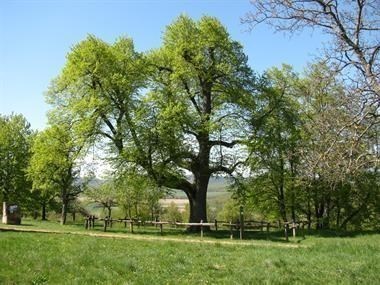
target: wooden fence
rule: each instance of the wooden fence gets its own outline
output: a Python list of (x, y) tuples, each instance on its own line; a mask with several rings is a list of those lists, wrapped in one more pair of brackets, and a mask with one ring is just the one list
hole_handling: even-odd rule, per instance
[(308, 223), (303, 221), (294, 222), (296, 221), (282, 223), (278, 222), (273, 222), (249, 220), (241, 222), (238, 219), (236, 222), (228, 221), (220, 221), (214, 220), (214, 222), (205, 222), (201, 221), (198, 223), (187, 223), (179, 222), (159, 221), (158, 219), (154, 221), (142, 221), (139, 219), (121, 218), (123, 219), (115, 219), (107, 217), (103, 218), (98, 218), (94, 216), (86, 216), (84, 224), (85, 229), (90, 229), (95, 227), (95, 220), (102, 221), (103, 230), (106, 232), (108, 228), (112, 228), (114, 223), (123, 223), (126, 229), (129, 224), (129, 229), (132, 234), (134, 231), (134, 226), (139, 226), (152, 225), (158, 227), (161, 234), (163, 234), (163, 227), (167, 225), (173, 227), (181, 226), (188, 227), (194, 226), (200, 228), (200, 232), (201, 238), (203, 238), (205, 229), (208, 228), (214, 228), (216, 232), (223, 227), (229, 229), (230, 235), (230, 239), (234, 239), (234, 232), (239, 231), (239, 239), (243, 239), (245, 230), (250, 229), (257, 229), (264, 233), (265, 230), (267, 238), (269, 237), (270, 228), (279, 229), (283, 228), (286, 241), (289, 241), (289, 232), (292, 231), (292, 236), (296, 238), (296, 230), (298, 229), (302, 237), (304, 237), (305, 227)]

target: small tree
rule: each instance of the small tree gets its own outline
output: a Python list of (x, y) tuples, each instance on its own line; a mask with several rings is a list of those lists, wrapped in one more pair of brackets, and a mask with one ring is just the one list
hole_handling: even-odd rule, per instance
[(93, 201), (102, 205), (104, 209), (107, 209), (108, 213), (107, 217), (111, 217), (112, 211), (112, 207), (116, 206), (117, 204), (117, 190), (113, 180), (108, 180), (102, 184), (98, 186), (94, 186), (90, 187), (87, 188), (84, 193), (86, 197)]
[(121, 206), (124, 211), (126, 216), (130, 217), (148, 217), (153, 220), (155, 216), (160, 210), (159, 200), (165, 195), (164, 189), (156, 185), (155, 183), (145, 176), (139, 175), (133, 172), (127, 172), (119, 175), (115, 180), (117, 187), (117, 199), (119, 206)]
[(77, 146), (70, 132), (70, 126), (65, 124), (60, 125), (54, 125), (37, 135), (33, 144), (32, 151), (33, 153), (30, 164), (28, 169), (29, 175), (33, 183), (33, 189), (39, 190), (49, 195), (57, 195), (62, 203), (61, 218), (61, 224), (65, 224), (69, 202), (77, 197), (78, 194), (82, 192), (83, 188), (78, 176), (79, 174), (79, 169), (76, 164), (81, 148)]
[(170, 222), (182, 222), (182, 215), (177, 205), (173, 202), (172, 202), (166, 207), (168, 208), (164, 209), (163, 219)]
[(7, 202), (11, 201), (21, 203), (29, 195), (30, 185), (26, 175), (26, 171), (30, 157), (30, 147), (33, 134), (30, 125), (22, 115), (17, 115), (13, 114), (9, 116), (4, 116), (0, 115), (0, 200)]

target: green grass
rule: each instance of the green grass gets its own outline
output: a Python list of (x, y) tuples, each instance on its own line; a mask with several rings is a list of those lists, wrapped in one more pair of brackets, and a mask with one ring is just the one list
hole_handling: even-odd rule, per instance
[[(0, 284), (7, 284), (324, 284), (379, 284), (380, 260), (380, 235), (375, 233), (349, 233), (339, 236), (334, 232), (323, 232), (319, 234), (313, 232), (304, 239), (295, 238), (289, 243), (282, 242), (279, 233), (273, 233), (269, 242), (259, 233), (251, 236), (260, 240), (246, 240), (244, 244), (227, 244), (228, 239), (210, 234), (202, 242), (198, 235), (191, 235), (191, 239), (201, 241), (194, 243), (180, 241), (190, 239), (180, 230), (169, 232), (162, 238), (175, 237), (172, 241), (163, 240), (154, 232), (142, 231), (136, 234), (122, 233), (121, 226), (113, 232), (125, 236), (132, 236), (137, 239), (106, 238), (81, 235), (0, 231)], [(48, 230), (73, 231), (84, 234), (89, 233), (76, 224), (62, 227), (51, 222), (27, 224), (22, 228), (44, 228)], [(138, 237), (154, 236), (155, 240), (139, 240)], [(298, 248), (288, 248), (283, 245), (289, 245), (302, 245)]]

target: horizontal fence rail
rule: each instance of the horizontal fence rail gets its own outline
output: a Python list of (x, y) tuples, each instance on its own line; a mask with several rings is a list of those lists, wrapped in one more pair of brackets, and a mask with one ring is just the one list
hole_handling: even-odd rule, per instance
[(304, 234), (305, 226), (310, 227), (310, 222), (306, 221), (291, 221), (282, 223), (278, 221), (274, 222), (251, 220), (241, 221), (238, 220), (234, 222), (230, 221), (220, 221), (214, 220), (214, 222), (205, 222), (201, 221), (198, 223), (191, 222), (193, 223), (162, 221), (158, 220), (150, 221), (142, 221), (141, 219), (129, 218), (120, 218), (114, 219), (110, 217), (99, 218), (92, 215), (85, 217), (84, 225), (85, 229), (90, 229), (95, 227), (95, 221), (99, 221), (103, 222), (102, 224), (104, 232), (106, 232), (108, 228), (112, 228), (113, 223), (124, 223), (125, 229), (129, 224), (129, 229), (132, 234), (134, 231), (134, 226), (143, 226), (150, 225), (159, 228), (160, 233), (163, 234), (164, 226), (178, 227), (199, 227), (201, 236), (202, 238), (206, 228), (213, 228), (217, 231), (223, 227), (229, 229), (230, 235), (230, 239), (234, 239), (234, 231), (240, 231), (240, 239), (243, 239), (244, 234), (244, 230), (251, 229), (258, 229), (262, 232), (266, 231), (267, 239), (271, 228), (274, 229), (279, 229), (283, 228), (286, 241), (289, 241), (289, 232), (292, 231), (292, 236), (296, 238), (296, 230), (300, 231), (302, 237), (304, 238)]

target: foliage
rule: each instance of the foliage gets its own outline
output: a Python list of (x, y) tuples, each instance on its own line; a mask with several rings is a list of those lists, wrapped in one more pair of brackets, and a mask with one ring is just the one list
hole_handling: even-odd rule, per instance
[(103, 208), (108, 210), (108, 214), (105, 216), (112, 217), (112, 207), (116, 206), (117, 202), (117, 190), (112, 180), (108, 180), (106, 181), (100, 185), (96, 186), (90, 186), (85, 188), (84, 194), (86, 198), (97, 203), (102, 204)]
[(124, 173), (119, 175), (115, 181), (117, 189), (117, 200), (119, 207), (121, 207), (124, 213), (125, 217), (134, 218), (142, 218), (145, 220), (154, 220), (160, 211), (160, 207), (159, 200), (164, 197), (165, 193), (164, 189), (158, 187), (155, 183), (145, 176), (137, 175), (134, 173)]
[[(270, 89), (260, 97), (259, 103), (262, 107), (253, 115), (250, 165), (252, 173), (250, 178), (242, 182), (242, 187), (248, 191), (245, 195), (261, 213), (267, 216), (280, 217), (285, 221), (289, 219), (289, 212), (292, 220), (303, 219), (314, 220), (318, 227), (329, 227), (334, 221), (335, 227), (346, 227), (347, 223), (367, 219), (371, 214), (373, 218), (377, 208), (369, 200), (377, 201), (379, 193), (377, 164), (379, 158), (376, 145), (376, 126), (364, 119), (359, 121), (355, 119), (360, 103), (350, 97), (346, 87), (325, 64), (316, 64), (311, 66), (303, 78), (293, 72), (290, 67), (284, 66), (282, 70), (272, 69), (267, 73)], [(373, 186), (370, 190), (367, 186), (368, 182)], [(234, 195), (239, 194), (237, 188)]]
[[(111, 45), (91, 36), (74, 47), (68, 56), (66, 64), (58, 78), (53, 82), (48, 95), (48, 100), (54, 107), (51, 117), (55, 120), (65, 118), (73, 122), (73, 130), (88, 143), (104, 138), (111, 143), (108, 151), (116, 158), (117, 166), (146, 174), (160, 186), (179, 189), (185, 192), (190, 202), (190, 221), (207, 220), (206, 209), (206, 197), (208, 182), (212, 174), (221, 172), (232, 174), (241, 163), (241, 157), (234, 155), (232, 148), (237, 145), (242, 134), (240, 109), (253, 105), (253, 96), (256, 91), (255, 78), (241, 46), (238, 42), (231, 40), (226, 30), (217, 19), (205, 16), (197, 22), (186, 16), (181, 16), (168, 27), (164, 34), (162, 47), (144, 56), (135, 52), (131, 39), (122, 38)], [(189, 181), (185, 175), (185, 170), (192, 173), (193, 181)]]
[(167, 206), (169, 207), (165, 208), (163, 213), (162, 218), (163, 221), (176, 222), (182, 222), (182, 215), (177, 206), (174, 202), (172, 202)]
[(33, 182), (33, 189), (40, 191), (48, 197), (57, 196), (60, 200), (62, 204), (61, 223), (65, 224), (68, 205), (70, 201), (74, 199), (82, 190), (81, 182), (78, 179), (79, 170), (76, 164), (80, 153), (81, 147), (74, 140), (70, 131), (69, 125), (62, 124), (60, 125), (53, 125), (44, 131), (39, 133), (36, 137), (32, 147), (32, 156), (28, 170), (29, 176)]
[[(244, 19), (253, 25), (265, 22), (272, 24), (277, 30), (295, 31), (306, 27), (321, 28), (333, 38), (326, 60), (312, 65), (300, 76), (288, 65), (270, 69), (261, 77), (256, 76), (248, 64), (242, 46), (230, 37), (225, 27), (216, 18), (205, 16), (196, 21), (183, 14), (165, 29), (162, 46), (146, 53), (136, 52), (131, 39), (123, 37), (110, 44), (91, 35), (73, 47), (59, 76), (52, 83), (46, 98), (53, 108), (50, 114), (50, 123), (57, 125), (70, 125), (70, 132), (61, 135), (72, 136), (72, 146), (83, 153), (92, 145), (101, 145), (110, 162), (120, 175), (113, 177), (108, 189), (98, 189), (93, 199), (100, 201), (99, 195), (106, 199), (109, 210), (116, 201), (127, 217), (154, 217), (159, 211), (158, 201), (166, 189), (178, 189), (183, 191), (189, 201), (189, 221), (194, 222), (217, 216), (216, 207), (208, 207), (206, 202), (210, 178), (217, 175), (234, 177), (236, 183), (233, 197), (238, 205), (259, 210), (264, 218), (288, 220), (305, 219), (316, 222), (317, 227), (373, 225), (379, 214), (377, 204), (379, 193), (378, 180), (379, 144), (378, 140), (379, 54), (380, 49), (373, 36), (378, 34), (378, 13), (371, 14), (374, 5), (365, 1), (358, 1), (338, 6), (336, 1), (296, 1), (260, 0), (251, 2), (256, 10)], [(232, 218), (233, 204), (226, 206), (225, 215)], [(37, 184), (39, 177), (35, 176), (37, 185), (42, 189), (53, 189), (52, 185)]]
[(285, 195), (290, 193), (293, 205), (296, 199), (295, 186), (295, 179), (299, 162), (299, 150), (302, 143), (301, 132), (302, 124), (300, 114), (299, 95), (297, 91), (298, 79), (290, 66), (283, 65), (282, 69), (273, 68), (266, 73), (268, 84), (269, 82), (267, 91), (262, 93), (259, 99), (260, 108), (253, 115), (251, 121), (252, 140), (250, 142), (250, 149), (251, 153), (250, 160), (251, 170), (256, 174), (253, 174), (255, 182), (257, 180), (265, 193), (261, 193), (261, 195), (254, 194), (256, 199), (262, 199), (267, 206), (269, 201), (276, 201), (277, 205), (278, 213), (285, 222), (287, 220), (286, 201)]
[(9, 116), (4, 116), (0, 115), (0, 198), (2, 201), (26, 204), (29, 196), (30, 184), (25, 174), (29, 162), (31, 141), (33, 137), (33, 133), (27, 120), (21, 115), (13, 114)]

